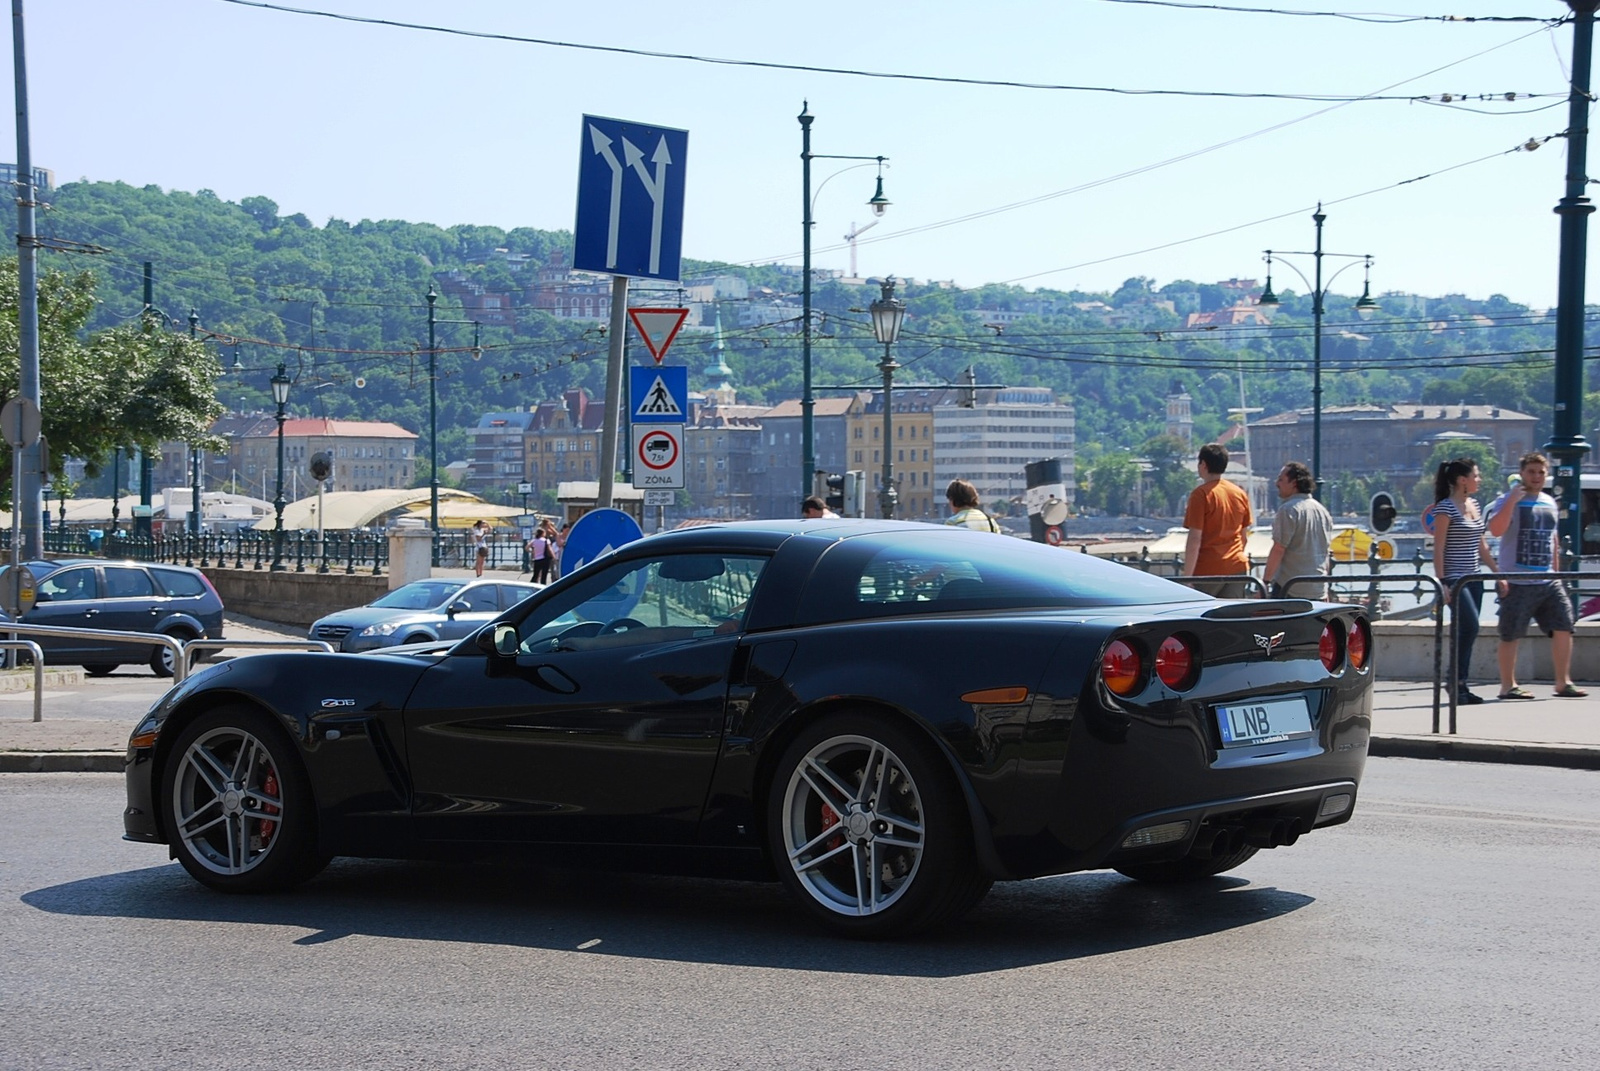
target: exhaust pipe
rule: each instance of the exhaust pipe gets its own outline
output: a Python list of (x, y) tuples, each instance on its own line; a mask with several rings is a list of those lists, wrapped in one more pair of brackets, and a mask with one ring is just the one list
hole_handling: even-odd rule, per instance
[(1259, 848), (1272, 848), (1293, 845), (1304, 830), (1304, 824), (1301, 819), (1270, 818), (1253, 821), (1245, 830), (1245, 842)]
[(1216, 858), (1226, 853), (1231, 841), (1224, 829), (1216, 827), (1201, 827), (1197, 832), (1189, 853), (1190, 857), (1202, 860)]

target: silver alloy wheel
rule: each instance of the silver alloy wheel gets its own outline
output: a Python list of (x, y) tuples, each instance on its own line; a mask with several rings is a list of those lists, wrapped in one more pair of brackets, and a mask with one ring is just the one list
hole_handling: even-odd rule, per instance
[(868, 916), (890, 909), (911, 887), (922, 861), (926, 836), (921, 795), (905, 763), (881, 743), (866, 736), (842, 735), (823, 740), (809, 750), (791, 774), (783, 801), (782, 828), (786, 860), (804, 889), (820, 904), (839, 915)]
[(281, 779), (269, 750), (257, 737), (239, 728), (219, 727), (197, 738), (181, 756), (173, 783), (172, 802), (175, 836), (198, 864), (220, 875), (240, 875), (253, 869), (268, 857), (284, 818)]

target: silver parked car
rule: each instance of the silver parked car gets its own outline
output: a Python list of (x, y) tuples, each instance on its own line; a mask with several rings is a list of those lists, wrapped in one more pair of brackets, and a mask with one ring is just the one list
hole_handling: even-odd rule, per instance
[(461, 639), (544, 587), (539, 584), (491, 579), (470, 580), (438, 578), (411, 582), (366, 605), (337, 612), (313, 622), (308, 634), (311, 639), (328, 641), (341, 651), (358, 652), (397, 645)]

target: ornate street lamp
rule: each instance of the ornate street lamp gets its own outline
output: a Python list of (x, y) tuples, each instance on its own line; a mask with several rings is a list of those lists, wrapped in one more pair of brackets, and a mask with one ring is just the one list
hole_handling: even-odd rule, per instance
[[(1265, 251), (1267, 266), (1266, 285), (1257, 302), (1262, 308), (1276, 308), (1281, 302), (1272, 289), (1271, 272), (1275, 257), (1295, 272), (1310, 289), (1313, 303), (1313, 419), (1311, 467), (1314, 485), (1313, 496), (1320, 500), (1322, 487), (1320, 470), (1322, 401), (1321, 371), (1322, 323), (1328, 289), (1339, 274), (1360, 262), (1366, 275), (1362, 297), (1355, 302), (1355, 312), (1365, 320), (1380, 308), (1370, 295), (1370, 268), (1374, 258), (1369, 254), (1349, 254), (1324, 252), (1322, 245), (1323, 224), (1326, 218), (1319, 204), (1313, 218), (1315, 225), (1315, 248), (1311, 251)], [(1309, 280), (1292, 262), (1283, 259), (1285, 255), (1304, 255), (1313, 257), (1315, 282)], [(1346, 258), (1352, 261), (1332, 274), (1325, 285), (1322, 279), (1322, 261), (1324, 257)]]
[[(813, 494), (813, 477), (816, 465), (814, 434), (814, 402), (812, 378), (812, 286), (811, 243), (814, 201), (811, 185), (811, 160), (818, 159), (866, 161), (853, 167), (868, 166), (875, 163), (878, 169), (875, 194), (867, 203), (875, 216), (883, 216), (890, 204), (883, 191), (882, 165), (889, 158), (882, 156), (846, 156), (815, 154), (809, 151), (812, 117), (805, 102), (798, 118), (802, 131), (803, 226), (802, 267), (802, 466), (801, 495)], [(852, 167), (831, 175), (818, 186), (817, 195), (828, 181)]]
[(906, 304), (894, 296), (895, 281), (892, 276), (881, 282), (881, 297), (869, 306), (875, 338), (884, 346), (884, 355), (878, 366), (883, 376), (883, 448), (881, 477), (882, 483), (879, 494), (881, 517), (891, 520), (895, 514), (898, 495), (893, 480), (893, 466), (891, 449), (893, 373), (900, 366), (893, 360), (892, 347), (897, 340), (905, 316)]
[(286, 419), (285, 409), (289, 395), (291, 380), (287, 373), (285, 363), (280, 363), (275, 374), (270, 381), (274, 400), (276, 404), (277, 438), (277, 461), (274, 539), (274, 553), (271, 571), (284, 571), (286, 567), (283, 561), (283, 540), (284, 534), (283, 515), (285, 506), (284, 491), (284, 427)]
[(480, 322), (464, 320), (440, 320), (436, 318), (436, 303), (438, 295), (431, 283), (426, 295), (428, 326), (429, 412), (429, 449), (431, 474), (430, 485), (430, 526), (433, 534), (431, 564), (436, 567), (439, 563), (439, 509), (440, 469), (437, 448), (437, 361), (436, 328), (438, 324), (470, 324), (474, 327), (473, 360), (481, 360)]

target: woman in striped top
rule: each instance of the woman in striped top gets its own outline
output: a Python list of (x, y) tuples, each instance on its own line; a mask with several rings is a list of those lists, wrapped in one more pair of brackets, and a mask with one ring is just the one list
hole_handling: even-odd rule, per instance
[[(1435, 476), (1434, 537), (1434, 572), (1445, 585), (1447, 602), (1451, 585), (1461, 577), (1480, 571), (1494, 571), (1496, 567), (1487, 542), (1484, 519), (1477, 500), (1471, 497), (1480, 487), (1480, 469), (1472, 458), (1462, 457), (1440, 464)], [(1482, 582), (1474, 581), (1463, 586), (1453, 607), (1457, 653), (1457, 704), (1483, 703), (1483, 698), (1471, 692), (1467, 686), (1472, 651), (1479, 631), (1479, 615), (1482, 599)]]

